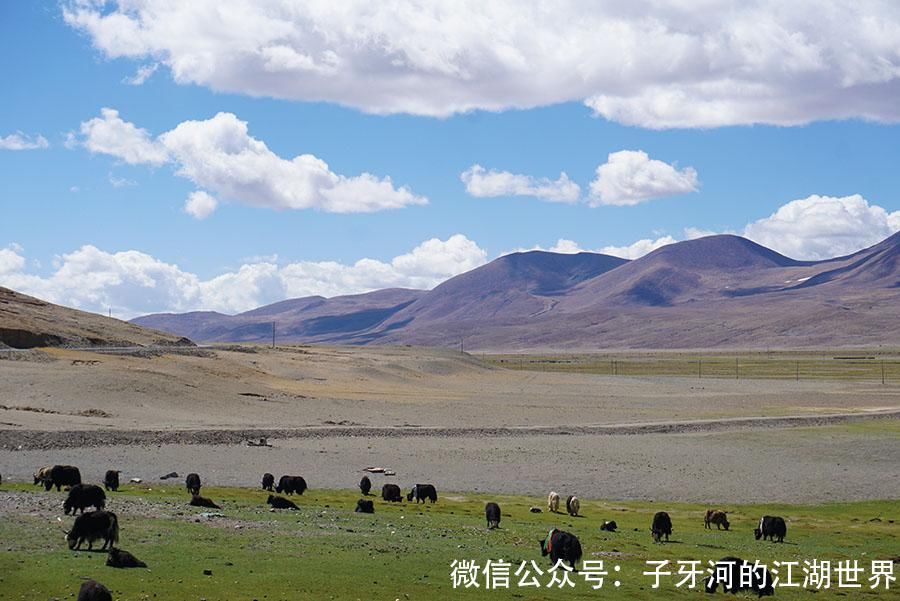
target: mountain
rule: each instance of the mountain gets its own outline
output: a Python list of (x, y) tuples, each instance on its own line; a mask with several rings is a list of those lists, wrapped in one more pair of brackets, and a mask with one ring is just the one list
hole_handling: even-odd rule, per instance
[(149, 329), (128, 322), (53, 304), (0, 286), (0, 347), (27, 348), (54, 346), (145, 346), (168, 345), (193, 345), (191, 341), (176, 335)]
[(719, 235), (671, 244), (633, 261), (592, 253), (560, 254), (537, 251), (512, 254), (450, 279), (429, 291), (388, 290), (331, 299), (313, 297), (284, 301), (235, 316), (210, 313), (147, 316), (134, 321), (201, 340), (232, 341), (267, 340), (274, 320), (281, 340), (359, 344), (409, 344), (465, 347), (486, 350), (545, 349), (783, 347), (869, 345), (900, 345), (900, 320), (895, 319), (900, 302), (900, 233), (849, 256), (820, 261), (797, 261), (739, 236)]

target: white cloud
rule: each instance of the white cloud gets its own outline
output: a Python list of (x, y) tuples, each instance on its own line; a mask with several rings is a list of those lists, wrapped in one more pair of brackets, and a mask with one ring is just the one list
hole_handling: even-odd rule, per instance
[(166, 149), (159, 143), (151, 139), (149, 132), (121, 119), (117, 110), (109, 108), (102, 108), (100, 117), (81, 123), (80, 130), (83, 137), (83, 144), (89, 151), (114, 156), (132, 165), (140, 164), (159, 165), (166, 163), (169, 159)]
[(64, 21), (87, 36), (105, 57), (164, 63), (176, 82), (251, 95), (338, 103), (370, 112), (443, 116), (475, 109), (496, 110), (533, 107), (572, 101), (585, 102), (598, 115), (622, 123), (655, 128), (765, 123), (790, 125), (825, 119), (859, 118), (887, 122), (900, 121), (900, 105), (896, 101), (900, 84), (900, 5), (888, 0), (835, 0), (831, 2), (759, 0), (703, 0), (699, 2), (578, 2), (574, 0), (496, 0), (492, 2), (445, 0), (374, 3), (363, 0), (261, 0), (254, 2), (135, 0), (103, 2), (64, 0)]
[(215, 310), (231, 313), (242, 311), (287, 298), (315, 295), (331, 296), (358, 293), (389, 287), (428, 289), (453, 276), (477, 267), (487, 261), (486, 252), (460, 233), (445, 240), (431, 239), (388, 261), (365, 258), (350, 264), (328, 261), (301, 261), (282, 265), (266, 260), (244, 264), (235, 270), (205, 280), (174, 265), (135, 250), (111, 253), (88, 245), (56, 258), (53, 274), (42, 276), (27, 272), (24, 250), (14, 245), (0, 251), (0, 284), (52, 302), (103, 313), (110, 307), (117, 316), (128, 318), (145, 313), (165, 311)]
[(146, 82), (158, 69), (159, 65), (158, 63), (153, 63), (139, 67), (133, 76), (125, 78), (122, 82), (130, 85), (139, 86)]
[(118, 177), (111, 173), (108, 173), (108, 180), (112, 186), (116, 188), (137, 186), (137, 182), (126, 178)]
[(675, 238), (667, 235), (654, 239), (641, 239), (629, 245), (623, 246), (606, 246), (598, 250), (598, 252), (627, 259), (634, 259), (639, 258), (661, 247), (677, 242)]
[(537, 179), (527, 175), (514, 174), (506, 171), (486, 170), (480, 165), (475, 164), (461, 174), (460, 178), (465, 184), (467, 193), (476, 197), (521, 196), (532, 196), (546, 201), (570, 203), (576, 202), (580, 195), (580, 187), (569, 179), (565, 172), (561, 173), (559, 178), (554, 181), (544, 178)]
[(859, 194), (845, 197), (834, 197), (814, 195), (789, 202), (767, 217), (746, 225), (743, 236), (792, 258), (804, 260), (820, 260), (849, 254), (877, 243), (900, 230), (900, 211), (889, 212), (877, 205), (871, 205)]
[(116, 110), (103, 108), (99, 117), (81, 124), (84, 144), (90, 151), (105, 153), (133, 164), (144, 163), (154, 165), (170, 162), (176, 169), (177, 174), (214, 193), (219, 198), (253, 206), (280, 209), (301, 209), (314, 208), (336, 213), (371, 212), (427, 203), (427, 198), (413, 194), (407, 187), (395, 187), (389, 177), (377, 177), (366, 172), (354, 177), (334, 173), (324, 161), (310, 154), (299, 155), (290, 160), (281, 158), (270, 150), (265, 143), (249, 135), (247, 124), (230, 113), (219, 113), (210, 119), (199, 121), (185, 121), (153, 140), (147, 131), (121, 119)]
[(647, 153), (642, 151), (623, 150), (609, 154), (607, 162), (599, 166), (596, 171), (596, 179), (590, 183), (591, 197), (589, 201), (591, 206), (606, 205), (635, 205), (653, 199), (697, 191), (699, 184), (696, 170), (690, 167), (680, 170), (664, 162), (650, 158)]
[(214, 197), (203, 191), (195, 191), (189, 195), (185, 202), (184, 209), (185, 212), (199, 220), (205, 219), (215, 211), (218, 205), (218, 201)]
[(46, 138), (39, 134), (34, 136), (30, 136), (21, 132), (17, 132), (4, 137), (0, 135), (0, 149), (9, 150), (22, 150), (43, 149), (49, 147), (49, 143)]

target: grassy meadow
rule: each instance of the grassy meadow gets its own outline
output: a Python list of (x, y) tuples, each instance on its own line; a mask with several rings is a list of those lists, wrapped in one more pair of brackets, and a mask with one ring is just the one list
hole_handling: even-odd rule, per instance
[[(710, 560), (733, 554), (751, 560), (859, 559), (869, 575), (869, 561), (900, 556), (900, 502), (888, 501), (793, 506), (783, 505), (728, 506), (731, 531), (703, 530), (704, 506), (677, 503), (582, 501), (581, 517), (546, 513), (545, 498), (441, 492), (436, 505), (388, 504), (377, 498), (375, 515), (353, 513), (359, 492), (344, 490), (311, 490), (295, 499), (301, 511), (268, 511), (263, 490), (205, 487), (202, 494), (221, 503), (223, 517), (203, 517), (208, 510), (186, 506), (187, 495), (179, 485), (128, 485), (108, 496), (108, 508), (119, 515), (121, 546), (149, 564), (149, 569), (118, 570), (104, 566), (105, 553), (67, 550), (61, 529), (73, 521), (60, 511), (64, 493), (46, 492), (30, 485), (4, 483), (0, 489), (0, 506), (6, 508), (0, 524), (0, 598), (14, 600), (71, 599), (84, 576), (105, 583), (118, 599), (212, 600), (383, 599), (638, 599), (699, 598), (703, 589), (678, 590), (673, 578), (664, 578), (660, 590), (651, 589), (653, 578), (642, 575), (647, 560)], [(551, 566), (540, 554), (538, 542), (554, 526), (578, 535), (587, 560), (603, 559), (610, 574), (601, 590), (594, 590), (577, 574), (574, 589), (520, 588), (514, 575), (509, 589), (484, 590), (484, 576), (479, 589), (453, 590), (450, 573), (452, 560), (473, 560), (482, 566), (487, 559), (511, 561), (513, 573), (522, 561), (534, 560), (543, 571)], [(777, 599), (900, 599), (900, 585), (886, 591), (829, 589), (818, 592), (778, 587)], [(788, 535), (784, 545), (753, 540), (752, 529), (760, 514), (782, 515), (788, 521)], [(665, 509), (674, 523), (672, 542), (654, 545), (648, 530), (653, 512)], [(501, 529), (487, 531), (482, 508), (489, 499), (502, 505)], [(612, 534), (598, 530), (604, 519), (617, 521), (619, 531)], [(543, 514), (529, 513), (530, 506), (544, 507)], [(14, 501), (23, 507), (15, 513), (8, 509)], [(551, 579), (547, 573), (539, 578), (544, 585)]]

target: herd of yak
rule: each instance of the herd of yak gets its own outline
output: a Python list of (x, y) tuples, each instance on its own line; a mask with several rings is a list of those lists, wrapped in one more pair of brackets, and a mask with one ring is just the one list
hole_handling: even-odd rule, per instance
[[(118, 491), (120, 471), (112, 470), (106, 471), (103, 486), (82, 483), (80, 472), (77, 467), (64, 465), (41, 467), (34, 475), (34, 485), (44, 485), (46, 490), (67, 488), (68, 494), (62, 506), (66, 515), (79, 513), (70, 530), (65, 532), (69, 550), (78, 550), (85, 541), (91, 550), (94, 542), (103, 541), (101, 550), (108, 550), (106, 565), (118, 568), (146, 567), (146, 564), (127, 551), (115, 547), (119, 540), (119, 526), (116, 514), (105, 510), (106, 491)], [(750, 566), (747, 561), (734, 557), (726, 557), (717, 562), (717, 569), (705, 581), (706, 592), (715, 592), (721, 583), (726, 593), (749, 589), (761, 596), (773, 595), (772, 578), (763, 566)], [(574, 569), (582, 557), (581, 543), (574, 534), (553, 528), (540, 543), (542, 556), (549, 556), (552, 562), (568, 562)], [(265, 473), (261, 483), (262, 489), (279, 494), (303, 494), (308, 488), (304, 477), (284, 475), (276, 482), (273, 474)], [(782, 517), (763, 516), (754, 531), (755, 539), (783, 542), (787, 525)], [(200, 496), (201, 480), (197, 473), (189, 473), (184, 484), (191, 496), (190, 505), (218, 509), (218, 505), (210, 499)], [(670, 516), (663, 510), (654, 515), (650, 530), (654, 542), (668, 541), (673, 530)], [(78, 601), (111, 601), (111, 594), (105, 586), (92, 580), (84, 582), (77, 597)], [(437, 491), (433, 484), (416, 484), (406, 496), (407, 501), (437, 503)], [(709, 509), (704, 516), (704, 528), (730, 529), (727, 513), (719, 510)], [(501, 507), (493, 501), (485, 504), (485, 516), (488, 529), (499, 528), (501, 517)], [(402, 502), (402, 494), (399, 485), (388, 483), (382, 487), (381, 496), (385, 502)], [(282, 496), (270, 494), (266, 502), (274, 509), (300, 509), (294, 502)], [(566, 498), (565, 508), (568, 515), (579, 516), (580, 500), (573, 495)], [(558, 513), (562, 498), (555, 492), (550, 492), (547, 504), (548, 512)], [(372, 499), (358, 499), (355, 512), (375, 513)], [(358, 487), (365, 498), (371, 495), (372, 483), (368, 476), (363, 476)], [(599, 528), (614, 533), (618, 527), (614, 521), (605, 521)], [(753, 576), (749, 585), (738, 577), (742, 567)], [(540, 513), (542, 508), (532, 507), (531, 512)], [(733, 572), (733, 578), (726, 577), (725, 572)]]

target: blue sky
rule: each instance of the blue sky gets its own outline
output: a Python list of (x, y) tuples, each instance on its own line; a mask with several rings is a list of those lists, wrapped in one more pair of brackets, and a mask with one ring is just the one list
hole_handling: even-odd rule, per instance
[[(0, 8), (0, 74), (5, 83), (0, 102), (0, 169), (4, 182), (0, 194), (0, 284), (91, 310), (113, 307), (125, 317), (148, 311), (212, 308), (235, 311), (294, 295), (362, 292), (383, 285), (429, 285), (508, 251), (527, 248), (606, 250), (634, 258), (644, 251), (629, 245), (644, 239), (644, 249), (704, 232), (737, 232), (789, 205), (782, 219), (757, 225), (754, 238), (798, 258), (815, 258), (857, 250), (900, 228), (900, 139), (890, 100), (897, 97), (896, 75), (870, 84), (865, 103), (823, 84), (822, 102), (806, 109), (807, 93), (762, 70), (749, 77), (772, 88), (770, 100), (797, 110), (760, 112), (730, 98), (700, 99), (729, 104), (725, 121), (709, 123), (699, 110), (676, 128), (636, 113), (640, 98), (618, 100), (626, 108), (600, 109), (579, 90), (545, 101), (548, 91), (535, 87), (515, 96), (515, 75), (495, 97), (488, 76), (449, 77), (447, 97), (456, 94), (466, 102), (464, 109), (446, 108), (428, 77), (397, 93), (403, 98), (367, 103), (367, 72), (349, 72), (348, 81), (317, 97), (316, 84), (328, 90), (332, 80), (310, 80), (297, 88), (289, 70), (267, 79), (227, 64), (227, 47), (212, 77), (202, 67), (184, 68), (178, 40), (148, 38), (139, 49), (104, 37), (104, 29), (86, 17), (113, 15), (119, 6), (6, 2)], [(178, 175), (206, 158), (169, 144), (165, 162), (129, 164), (118, 151), (102, 150), (81, 125), (100, 116), (103, 107), (115, 109), (120, 119), (146, 131), (149, 143), (187, 121), (207, 122), (219, 113), (231, 113), (248, 127), (248, 136), (285, 161), (302, 154), (315, 155), (337, 177), (353, 178), (363, 173), (390, 179), (389, 202), (404, 188), (411, 196), (428, 201), (368, 212), (332, 212), (327, 196), (293, 209), (263, 197), (267, 192), (236, 193), (227, 169), (207, 177)], [(649, 198), (597, 201), (590, 190), (598, 167), (619, 151), (643, 151), (661, 179)], [(571, 202), (555, 202), (515, 193), (502, 181), (487, 181), (479, 197), (468, 190), (460, 175), (475, 164), (508, 175), (556, 180), (563, 171), (580, 189)], [(185, 211), (186, 198), (199, 189), (218, 199), (217, 209), (201, 220)], [(248, 289), (236, 296), (208, 284), (218, 276), (238, 275), (243, 267), (256, 275), (227, 281)], [(866, 60), (900, 62), (897, 46), (875, 45)], [(330, 261), (346, 268), (365, 258), (379, 262), (372, 269), (334, 275)], [(814, 81), (848, 78), (836, 58)], [(370, 77), (373, 98), (393, 84), (375, 68)], [(126, 83), (144, 65), (156, 69), (140, 86)], [(280, 269), (302, 263), (304, 273), (286, 284)], [(445, 243), (456, 235), (457, 245), (412, 251), (429, 240)], [(47, 142), (34, 149), (15, 149), (18, 140), (34, 143), (39, 135)], [(891, 6), (873, 2), (871, 10), (888, 10), (887, 22), (898, 22)], [(92, 282), (87, 293), (71, 283), (72, 278)], [(532, 80), (555, 66), (535, 65)], [(97, 251), (88, 258), (76, 254), (87, 245)], [(683, 183), (687, 167), (697, 173), (692, 183)], [(151, 17), (145, 14), (122, 12), (137, 22)], [(796, 15), (779, 15), (783, 23), (792, 24)]]

